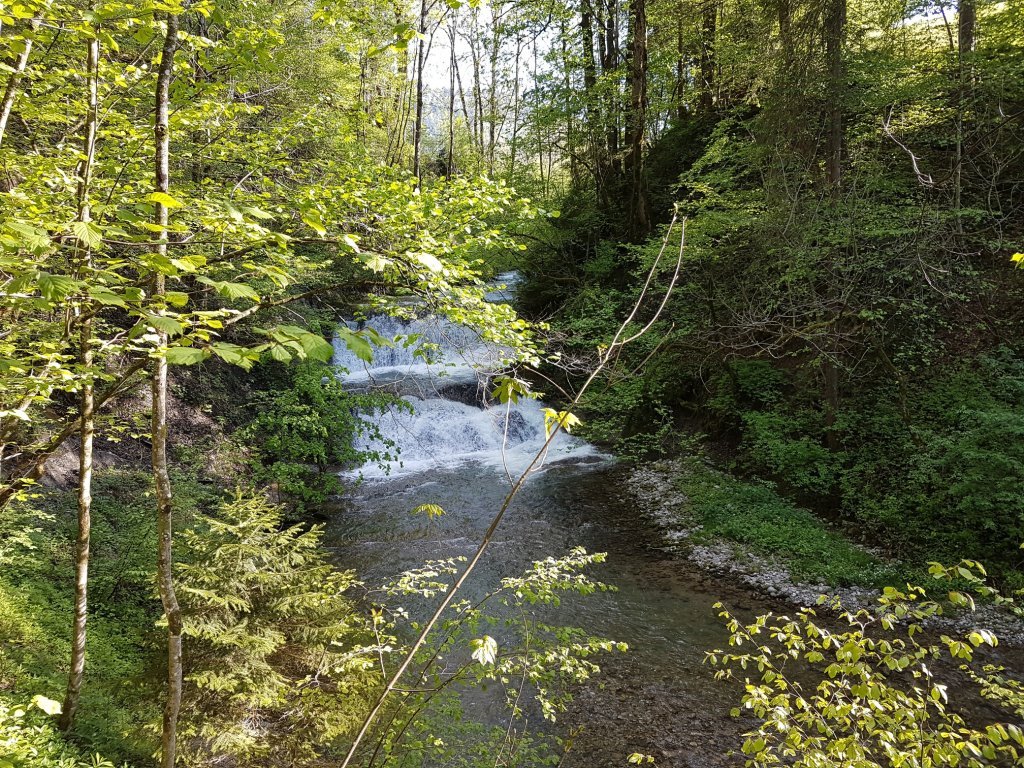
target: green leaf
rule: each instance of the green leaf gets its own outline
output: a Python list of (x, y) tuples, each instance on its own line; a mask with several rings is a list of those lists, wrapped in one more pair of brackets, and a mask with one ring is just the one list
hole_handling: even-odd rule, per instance
[(187, 293), (175, 291), (168, 291), (163, 295), (168, 304), (175, 307), (184, 307), (189, 302), (189, 296)]
[(22, 222), (12, 221), (6, 223), (6, 230), (16, 235), (12, 239), (16, 246), (37, 253), (41, 252), (49, 248), (51, 244), (50, 238), (45, 230)]
[(169, 348), (166, 352), (166, 359), (169, 364), (184, 365), (191, 365), (203, 362), (210, 356), (210, 352), (206, 350), (194, 347), (183, 347), (182, 346)]
[(250, 370), (267, 346), (263, 345), (252, 348), (248, 348), (225, 342), (218, 342), (211, 345), (212, 352), (227, 363), (241, 367), (245, 370)]
[(43, 297), (51, 301), (58, 301), (62, 300), (71, 294), (77, 288), (77, 282), (73, 279), (69, 277), (61, 275), (54, 275), (44, 272), (38, 272), (38, 283), (40, 291)]
[(167, 208), (178, 208), (183, 206), (183, 203), (182, 203), (168, 194), (163, 192), (153, 192), (146, 198), (148, 202), (160, 204)]
[(31, 700), (32, 705), (46, 713), (47, 715), (54, 716), (62, 712), (62, 707), (60, 703), (41, 695), (35, 695)]
[(337, 332), (339, 337), (352, 352), (361, 360), (368, 363), (373, 361), (373, 349), (371, 345), (367, 340), (357, 333), (347, 328), (342, 327)]
[(547, 437), (550, 437), (556, 426), (568, 433), (575, 427), (582, 423), (579, 418), (570, 412), (566, 411), (557, 412), (553, 409), (544, 407), (543, 412), (545, 424), (545, 432)]
[(471, 640), (471, 647), (474, 649), (471, 657), (482, 665), (487, 666), (496, 664), (498, 649), (497, 643), (491, 636), (485, 635), (484, 637)]
[(260, 297), (255, 290), (245, 284), (222, 281), (217, 281), (200, 275), (196, 280), (213, 288), (221, 296), (228, 299), (237, 299), (242, 298), (249, 299), (257, 303), (260, 301)]
[(428, 253), (422, 252), (415, 254), (415, 257), (420, 263), (432, 272), (439, 272), (443, 269), (443, 265), (438, 258)]
[(254, 218), (261, 220), (270, 220), (275, 218), (274, 214), (265, 211), (255, 206), (248, 206), (243, 208), (243, 211)]
[(437, 504), (422, 504), (413, 509), (413, 514), (425, 514), (430, 519), (438, 518), (445, 514), (445, 510)]
[(302, 221), (321, 236), (325, 236), (327, 234), (327, 230), (318, 216), (314, 217), (311, 213), (306, 215), (302, 216)]
[(287, 363), (291, 361), (292, 357), (291, 353), (283, 345), (272, 345), (270, 348), (271, 357), (278, 362)]
[(518, 403), (520, 397), (531, 397), (528, 383), (510, 376), (503, 376), (496, 379), (497, 386), (492, 393), (492, 397), (496, 399), (503, 404), (510, 402), (514, 404)]
[(392, 261), (378, 254), (372, 253), (362, 254), (363, 260), (367, 268), (375, 272), (382, 272), (388, 268), (392, 263)]
[(151, 314), (146, 314), (147, 323), (158, 331), (172, 335), (177, 335), (183, 333), (184, 329), (181, 323), (174, 319), (163, 315)]
[(122, 308), (128, 308), (124, 297), (104, 287), (96, 286), (90, 286), (88, 290), (89, 298), (96, 302), (103, 305), (116, 306)]
[(102, 231), (92, 222), (88, 222), (76, 221), (71, 224), (69, 229), (79, 242), (90, 248), (99, 248), (102, 244)]

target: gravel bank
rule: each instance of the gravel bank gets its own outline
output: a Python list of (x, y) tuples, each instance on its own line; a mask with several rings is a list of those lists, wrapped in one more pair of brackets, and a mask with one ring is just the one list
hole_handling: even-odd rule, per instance
[[(870, 607), (876, 602), (877, 590), (858, 587), (834, 587), (824, 584), (803, 583), (796, 580), (781, 560), (762, 556), (734, 542), (720, 541), (711, 543), (694, 541), (694, 536), (702, 527), (694, 515), (688, 499), (676, 486), (675, 478), (687, 470), (680, 461), (665, 460), (630, 469), (626, 491), (638, 506), (638, 511), (655, 524), (662, 533), (664, 549), (687, 559), (700, 569), (716, 576), (725, 576), (759, 593), (799, 606), (817, 606), (820, 596), (838, 597), (845, 607), (852, 609)], [(937, 629), (949, 632), (965, 632), (978, 628), (990, 629), (1005, 645), (1024, 648), (1024, 623), (1020, 618), (993, 606), (980, 606), (976, 612), (961, 611), (930, 622)]]

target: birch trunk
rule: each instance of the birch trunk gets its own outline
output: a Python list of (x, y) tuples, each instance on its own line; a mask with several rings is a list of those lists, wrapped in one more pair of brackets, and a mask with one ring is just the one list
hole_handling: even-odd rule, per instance
[[(167, 696), (164, 707), (161, 746), (161, 768), (175, 768), (177, 746), (177, 726), (181, 703), (183, 677), (182, 656), (182, 617), (174, 586), (172, 545), (173, 529), (172, 490), (168, 469), (167, 446), (168, 433), (167, 412), (167, 360), (162, 354), (155, 360), (151, 381), (152, 403), (152, 461), (157, 507), (158, 561), (158, 587), (168, 626)], [(169, 87), (173, 72), (173, 62), (177, 47), (178, 15), (168, 13), (166, 34), (159, 63), (156, 92), (155, 151), (155, 189), (165, 194), (169, 193)], [(156, 249), (159, 255), (166, 257), (169, 213), (166, 205), (156, 202), (156, 224), (160, 229)], [(165, 293), (165, 276), (158, 273), (155, 277), (154, 299), (158, 304)], [(159, 347), (166, 347), (168, 340), (167, 332), (158, 331)]]

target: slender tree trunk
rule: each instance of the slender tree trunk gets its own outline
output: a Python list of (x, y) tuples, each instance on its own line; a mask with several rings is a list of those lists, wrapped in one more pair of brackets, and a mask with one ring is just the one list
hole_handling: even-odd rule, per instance
[(827, 181), (833, 194), (837, 194), (840, 190), (842, 181), (842, 164), (844, 129), (843, 124), (843, 104), (845, 93), (845, 72), (843, 52), (845, 36), (847, 11), (846, 0), (828, 0), (825, 21), (825, 45), (829, 87), (827, 97), (829, 102), (828, 113), (828, 132), (826, 166)]
[(676, 33), (676, 79), (674, 91), (675, 110), (677, 122), (682, 123), (686, 116), (686, 109), (684, 98), (686, 91), (686, 70), (684, 37), (683, 10), (680, 6), (678, 10)]
[[(607, 15), (605, 22), (605, 41), (606, 47), (602, 63), (602, 72), (606, 78), (616, 77), (619, 63), (619, 42), (618, 9), (617, 0), (608, 0)], [(621, 170), (621, 162), (619, 156), (619, 103), (616, 97), (616, 89), (611, 89), (605, 115), (606, 141), (609, 163), (612, 172), (618, 174)]]
[(521, 114), (521, 78), (520, 59), (522, 55), (522, 35), (517, 31), (516, 44), (516, 55), (514, 67), (513, 98), (513, 118), (512, 131), (510, 140), (509, 165), (508, 175), (510, 179), (514, 179), (516, 167), (518, 148), (518, 142)]
[(579, 172), (575, 148), (577, 144), (577, 135), (572, 95), (571, 72), (571, 65), (568, 48), (568, 30), (564, 19), (560, 25), (560, 44), (562, 60), (563, 88), (564, 92), (563, 109), (566, 116), (566, 146), (568, 151), (570, 168), (570, 178), (575, 186), (579, 181)]
[(481, 54), (477, 47), (477, 41), (479, 37), (479, 21), (478, 10), (474, 8), (473, 23), (470, 39), (470, 48), (473, 67), (474, 134), (476, 138), (481, 158), (485, 158), (484, 108), (483, 110)]
[(792, 23), (792, 7), (791, 0), (777, 0), (777, 13), (784, 71), (788, 74), (791, 70), (794, 54)]
[(962, 180), (965, 110), (972, 84), (973, 76), (971, 57), (975, 44), (976, 9), (974, 0), (960, 0), (957, 14), (959, 83), (957, 98), (957, 126), (955, 164), (953, 175), (953, 203), (957, 232), (962, 235), (963, 223), (960, 214), (962, 206)]
[(628, 152), (626, 164), (631, 186), (630, 215), (630, 227), (634, 239), (638, 242), (646, 238), (650, 231), (650, 220), (644, 179), (643, 154), (646, 120), (648, 62), (646, 0), (630, 0), (630, 38), (629, 42), (630, 56), (630, 106), (628, 122)]
[[(387, 163), (391, 165), (399, 165), (401, 161), (402, 148), (407, 127), (406, 114), (407, 94), (409, 78), (409, 55), (407, 45), (399, 53), (398, 78), (399, 83), (394, 101), (395, 119), (389, 122), (389, 134), (386, 158)], [(395, 15), (395, 25), (400, 25), (405, 17), (400, 7), (396, 6), (394, 11)]]
[[(543, 128), (538, 120), (535, 124), (536, 128), (538, 169), (540, 177), (540, 181), (545, 195), (547, 194), (547, 180), (545, 176), (546, 169), (544, 159), (543, 134)], [(537, 82), (539, 71), (538, 60), (539, 58), (537, 40), (534, 39), (532, 47), (533, 69), (533, 81)]]
[[(173, 529), (172, 489), (168, 469), (167, 446), (168, 435), (167, 412), (167, 360), (161, 355), (155, 360), (151, 382), (152, 400), (152, 460), (157, 506), (158, 560), (158, 587), (168, 625), (167, 697), (164, 709), (161, 748), (161, 768), (175, 768), (177, 747), (177, 725), (181, 704), (183, 677), (182, 650), (182, 617), (174, 586), (172, 545)], [(169, 193), (169, 88), (177, 46), (178, 14), (168, 14), (166, 34), (159, 63), (156, 92), (155, 151), (155, 186), (157, 192)], [(166, 205), (156, 202), (156, 224), (160, 229), (156, 249), (159, 256), (166, 256), (169, 214)], [(158, 303), (165, 292), (165, 275), (158, 273), (155, 277), (154, 298)], [(165, 348), (169, 338), (165, 331), (158, 331), (159, 347)]]
[(716, 53), (716, 45), (718, 18), (718, 0), (705, 0), (701, 12), (701, 39), (700, 62), (701, 93), (699, 103), (701, 111), (706, 115), (714, 109), (716, 82), (715, 71), (717, 66)]
[(466, 102), (466, 93), (462, 83), (461, 70), (459, 65), (458, 56), (453, 59), (454, 73), (461, 105), (465, 117), (467, 130), (469, 130), (471, 143), (474, 143), (475, 118), (472, 118)]
[(490, 78), (488, 90), (488, 143), (487, 152), (488, 174), (493, 177), (497, 139), (498, 112), (497, 95), (498, 66), (500, 46), (501, 22), (500, 2), (492, 2), (491, 6), (492, 24), (490, 39), (491, 49), (489, 53), (489, 72)]
[(450, 50), (450, 62), (449, 83), (450, 89), (448, 111), (448, 124), (449, 128), (448, 143), (448, 154), (446, 168), (446, 175), (449, 179), (453, 176), (455, 167), (454, 157), (455, 145), (455, 129), (456, 49), (456, 18), (453, 14), (448, 30)]
[[(90, 551), (94, 423), (95, 403), (92, 373), (93, 362), (91, 309), (87, 301), (83, 300), (79, 330), (80, 344), (79, 358), (82, 370), (82, 382), (79, 397), (80, 413), (78, 499), (74, 614), (70, 671), (59, 726), (64, 732), (71, 729), (77, 711), (85, 672), (88, 607), (88, 587)], [(90, 189), (95, 153), (99, 109), (98, 92), (99, 41), (94, 37), (88, 42), (86, 68), (89, 105), (83, 142), (83, 157), (78, 166), (78, 221), (88, 224), (91, 220)], [(78, 279), (87, 279), (92, 267), (90, 246), (82, 245)]]
[(597, 83), (596, 64), (594, 57), (594, 42), (593, 13), (591, 0), (583, 0), (581, 14), (581, 25), (583, 56), (583, 77), (588, 119), (596, 123), (597, 119), (595, 101), (597, 97), (595, 92)]
[(974, 51), (975, 43), (975, 32), (977, 20), (977, 14), (975, 0), (961, 0), (958, 6), (958, 49), (961, 57)]
[(421, 167), (421, 152), (423, 113), (423, 78), (426, 56), (426, 31), (428, 7), (427, 0), (421, 0), (420, 6), (419, 27), (420, 38), (417, 45), (416, 88), (416, 100), (414, 124), (414, 146), (413, 173), (417, 180), (417, 187), (420, 187)]
[(30, 22), (30, 30), (24, 40), (24, 47), (17, 59), (12, 72), (9, 74), (0, 105), (0, 146), (3, 140), (12, 110), (19, 91), (20, 85), (29, 61), (34, 40), (34, 36), (41, 23), (41, 14), (33, 18)]
[[(596, 14), (593, 0), (583, 0), (581, 11), (581, 31), (582, 35), (584, 95), (586, 100), (587, 122), (587, 142), (597, 194), (603, 208), (607, 209), (608, 205), (605, 180), (606, 166), (602, 136), (602, 122), (605, 118), (602, 112), (602, 100), (597, 90), (597, 62), (601, 62), (603, 68), (607, 53), (603, 21), (599, 10)], [(595, 26), (596, 28), (596, 43), (598, 59), (595, 61)]]

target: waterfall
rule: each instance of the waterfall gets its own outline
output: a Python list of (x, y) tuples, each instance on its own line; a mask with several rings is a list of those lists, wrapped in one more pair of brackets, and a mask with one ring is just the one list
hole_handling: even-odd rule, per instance
[[(517, 404), (489, 403), (486, 392), (503, 356), (500, 348), (483, 340), (477, 332), (433, 315), (408, 321), (378, 314), (359, 324), (349, 323), (350, 328), (370, 327), (386, 339), (400, 339), (394, 346), (375, 347), (372, 363), (361, 361), (336, 337), (334, 363), (346, 370), (341, 379), (347, 388), (354, 391), (381, 389), (395, 393), (411, 405), (412, 411), (394, 408), (362, 415), (376, 424), (378, 435), (360, 437), (355, 448), (379, 452), (392, 443), (399, 451), (398, 460), (381, 465), (370, 461), (357, 472), (366, 478), (415, 472), (476, 462), (511, 472), (522, 471), (545, 443), (543, 404), (535, 400), (522, 400)], [(601, 457), (593, 447), (579, 439), (560, 432), (549, 447), (543, 460), (544, 466), (561, 461)], [(492, 301), (512, 301), (518, 274), (501, 275), (486, 296)]]

